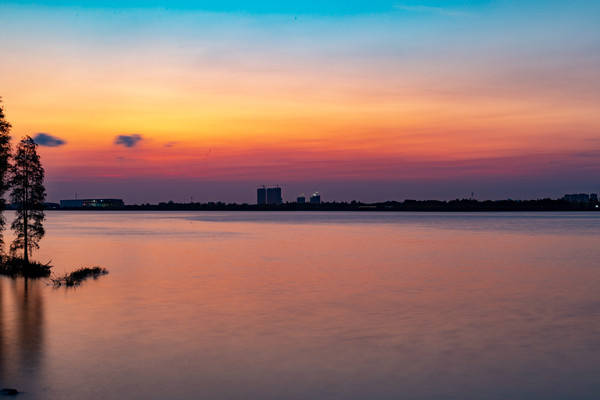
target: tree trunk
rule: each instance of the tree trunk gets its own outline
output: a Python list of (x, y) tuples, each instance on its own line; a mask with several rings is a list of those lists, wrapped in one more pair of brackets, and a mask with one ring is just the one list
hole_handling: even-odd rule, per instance
[(23, 208), (23, 223), (24, 245), (24, 262), (27, 267), (29, 265), (28, 250), (28, 217), (29, 195), (28, 189), (29, 183), (29, 174), (28, 167), (25, 167), (25, 177), (24, 192), (22, 208)]
[(29, 266), (28, 249), (28, 216), (27, 211), (28, 211), (25, 207), (23, 215), (24, 236), (24, 261), (25, 265)]

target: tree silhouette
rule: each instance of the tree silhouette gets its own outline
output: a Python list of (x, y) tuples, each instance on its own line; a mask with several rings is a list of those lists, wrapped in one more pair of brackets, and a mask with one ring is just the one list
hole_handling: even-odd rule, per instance
[(16, 236), (11, 246), (11, 253), (16, 254), (17, 249), (23, 249), (23, 260), (25, 265), (29, 265), (29, 253), (34, 249), (39, 248), (38, 242), (44, 235), (45, 231), (43, 225), (45, 217), (43, 209), (46, 192), (43, 184), (44, 176), (44, 170), (40, 162), (40, 158), (37, 152), (37, 145), (31, 137), (26, 136), (17, 145), (10, 171), (11, 200), (17, 206), (16, 217), (11, 226), (15, 232)]
[(5, 119), (4, 110), (2, 104), (1, 105), (2, 99), (0, 96), (0, 253), (3, 253), (4, 245), (4, 239), (3, 234), (5, 226), (5, 219), (3, 213), (6, 207), (6, 203), (4, 196), (9, 187), (8, 176), (9, 162), (11, 149), (10, 142), (10, 134), (11, 124)]

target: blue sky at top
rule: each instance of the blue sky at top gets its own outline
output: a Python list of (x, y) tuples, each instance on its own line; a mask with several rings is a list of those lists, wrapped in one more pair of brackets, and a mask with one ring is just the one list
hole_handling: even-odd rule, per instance
[(438, 1), (401, 1), (379, 0), (364, 1), (350, 0), (316, 1), (276, 1), (272, 0), (264, 1), (217, 0), (201, 1), (175, 0), (151, 0), (147, 1), (137, 0), (92, 0), (88, 1), (66, 0), (44, 0), (35, 2), (23, 0), (10, 0), (5, 3), (33, 6), (75, 6), (85, 8), (112, 8), (116, 9), (131, 8), (162, 8), (209, 11), (218, 12), (267, 13), (333, 15), (376, 13), (389, 12), (401, 7), (413, 8), (413, 11), (430, 12), (442, 12), (446, 9), (453, 11), (464, 11), (470, 8), (491, 3), (489, 0), (460, 0)]

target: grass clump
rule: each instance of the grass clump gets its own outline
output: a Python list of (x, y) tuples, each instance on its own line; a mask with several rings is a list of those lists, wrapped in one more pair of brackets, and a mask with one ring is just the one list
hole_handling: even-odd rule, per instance
[(52, 267), (50, 263), (44, 264), (33, 261), (26, 264), (22, 258), (5, 255), (0, 257), (0, 275), (14, 277), (43, 278), (50, 276)]
[(87, 279), (89, 278), (96, 279), (100, 276), (108, 274), (108, 270), (101, 267), (96, 266), (94, 267), (83, 267), (76, 270), (70, 273), (61, 276), (50, 278), (51, 281), (55, 287), (59, 287), (63, 286), (70, 287), (77, 286)]

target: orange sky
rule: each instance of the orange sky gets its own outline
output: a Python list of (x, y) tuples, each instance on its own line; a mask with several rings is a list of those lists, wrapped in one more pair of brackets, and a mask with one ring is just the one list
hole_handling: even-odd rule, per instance
[[(542, 15), (536, 23), (513, 16), (511, 31), (502, 24), (503, 10), (480, 9), (471, 14), (433, 15), (385, 13), (379, 15), (307, 16), (292, 20), (286, 15), (213, 14), (196, 11), (123, 10), (115, 19), (108, 10), (6, 6), (1, 14), (10, 36), (1, 39), (0, 88), (14, 137), (43, 132), (66, 141), (65, 145), (40, 149), (48, 172), (51, 195), (64, 196), (51, 182), (85, 182), (110, 179), (139, 179), (248, 182), (303, 182), (308, 188), (313, 182), (400, 181), (421, 178), (430, 181), (450, 179), (541, 176), (548, 181), (557, 173), (556, 162), (568, 168), (571, 175), (590, 167), (588, 159), (600, 149), (598, 56), (585, 50), (599, 42), (588, 34), (571, 35), (578, 21), (564, 20), (556, 33), (549, 31), (551, 21)], [(131, 147), (114, 144), (117, 135), (140, 135), (141, 140)], [(36, 22), (30, 30), (12, 22), (18, 19)], [(469, 172), (455, 167), (459, 165), (470, 165)], [(572, 189), (566, 184), (557, 188)]]

